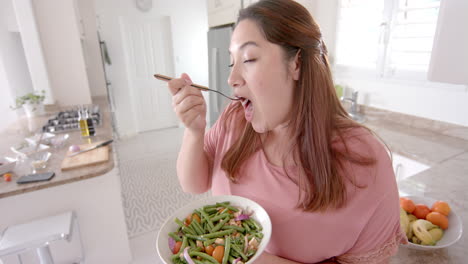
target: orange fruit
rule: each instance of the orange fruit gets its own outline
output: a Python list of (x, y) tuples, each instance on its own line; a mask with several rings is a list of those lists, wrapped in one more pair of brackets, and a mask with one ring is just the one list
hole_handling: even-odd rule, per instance
[(413, 212), (416, 208), (414, 203), (411, 199), (403, 197), (400, 197), (400, 207), (404, 209), (405, 211), (409, 213), (413, 213)]
[(415, 206), (415, 210), (411, 213), (414, 215), (419, 219), (426, 219), (426, 216), (431, 212), (428, 206), (427, 206), (423, 204), (416, 204)]
[(205, 251), (208, 255), (212, 256), (214, 249), (214, 247), (210, 245), (206, 247), (205, 246)]
[(432, 212), (428, 214), (427, 213), (426, 220), (427, 220), (431, 222), (432, 224), (436, 225), (445, 230), (446, 229), (448, 228), (449, 222), (447, 216), (444, 215), (438, 212)]
[(220, 246), (216, 246), (212, 254), (212, 257), (218, 261), (220, 263), (222, 263), (222, 260), (224, 256), (224, 246), (218, 245)]
[(451, 210), (451, 209), (447, 202), (441, 201), (436, 201), (432, 206), (431, 211), (440, 213), (446, 216), (448, 216)]
[(176, 242), (176, 243), (173, 250), (173, 254), (177, 254), (180, 250), (182, 243), (183, 242), (180, 241)]

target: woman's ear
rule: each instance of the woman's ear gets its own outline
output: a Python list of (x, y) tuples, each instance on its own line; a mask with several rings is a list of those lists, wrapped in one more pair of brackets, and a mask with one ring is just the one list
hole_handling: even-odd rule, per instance
[(290, 61), (289, 66), (290, 73), (293, 78), (295, 81), (299, 80), (300, 73), (301, 59), (301, 51), (300, 48), (292, 60)]

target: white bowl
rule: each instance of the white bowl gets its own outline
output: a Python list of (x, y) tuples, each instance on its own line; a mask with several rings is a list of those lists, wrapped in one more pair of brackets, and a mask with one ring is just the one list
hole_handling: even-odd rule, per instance
[(61, 135), (56, 135), (56, 136), (50, 139), (50, 141), (51, 145), (55, 148), (60, 148), (64, 146), (67, 141), (69, 137), (69, 134), (59, 134)]
[[(50, 144), (50, 140), (54, 137), (55, 137), (55, 134), (46, 132), (44, 132), (42, 136), (41, 143), (46, 144)], [(25, 139), (30, 145), (34, 145), (35, 146), (38, 142), (41, 136), (41, 134), (39, 133), (31, 137), (25, 138)]]
[(11, 148), (12, 151), (17, 154), (24, 158), (33, 153), (35, 153), (35, 151), (40, 152), (46, 150), (50, 148), (49, 146), (43, 144), (39, 144), (39, 145), (36, 149), (36, 146), (28, 143), (27, 141), (24, 141), (12, 147)]
[[(445, 230), (444, 229), (444, 234), (441, 240), (439, 240), (435, 246), (428, 246), (416, 244), (410, 242), (402, 246), (406, 247), (421, 250), (431, 250), (444, 248), (450, 246), (458, 241), (461, 237), (463, 230), (462, 222), (459, 216), (454, 212), (453, 208), (451, 208), (451, 211), (448, 216), (449, 223), (449, 227)], [(416, 204), (422, 204), (427, 205), (430, 209), (434, 203), (438, 200), (429, 197), (411, 196), (402, 196), (410, 199)]]
[(52, 154), (49, 152), (37, 152), (28, 156), (28, 162), (31, 166), (33, 170), (37, 170), (46, 168), (47, 166), (48, 161)]
[(179, 209), (169, 217), (166, 220), (160, 229), (157, 238), (156, 244), (157, 250), (161, 260), (166, 264), (172, 264), (171, 257), (173, 254), (169, 248), (168, 243), (168, 233), (176, 231), (178, 226), (174, 221), (176, 217), (180, 219), (184, 219), (196, 209), (219, 202), (229, 201), (234, 206), (238, 206), (245, 210), (254, 212), (252, 218), (258, 222), (262, 227), (263, 237), (256, 253), (246, 264), (253, 263), (262, 253), (270, 240), (272, 227), (270, 218), (264, 208), (255, 202), (249, 199), (243, 197), (227, 195), (222, 196), (214, 196), (195, 201)]

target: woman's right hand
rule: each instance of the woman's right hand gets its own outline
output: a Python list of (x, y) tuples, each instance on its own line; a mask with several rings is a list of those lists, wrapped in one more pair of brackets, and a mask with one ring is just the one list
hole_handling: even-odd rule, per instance
[(203, 133), (206, 126), (206, 103), (200, 90), (191, 86), (192, 82), (190, 78), (187, 74), (183, 73), (180, 78), (175, 78), (168, 82), (168, 86), (173, 96), (172, 99), (172, 105), (177, 117), (181, 120), (185, 127), (193, 132), (199, 132)]

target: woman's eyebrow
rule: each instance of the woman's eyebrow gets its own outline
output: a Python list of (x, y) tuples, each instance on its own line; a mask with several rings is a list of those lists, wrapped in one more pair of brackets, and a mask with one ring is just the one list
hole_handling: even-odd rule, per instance
[[(253, 41), (248, 41), (244, 43), (239, 47), (239, 50), (241, 50), (245, 48), (247, 46), (252, 45), (258, 47), (260, 46), (255, 42)], [(229, 53), (231, 54), (231, 52), (229, 49)]]

